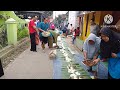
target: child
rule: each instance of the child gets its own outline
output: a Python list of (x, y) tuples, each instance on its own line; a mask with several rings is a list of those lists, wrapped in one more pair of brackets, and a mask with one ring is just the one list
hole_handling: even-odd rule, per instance
[(77, 35), (78, 37), (80, 33), (79, 27), (76, 27), (78, 28), (74, 30), (73, 33), (73, 39), (72, 43), (74, 44), (74, 40), (75, 40)]
[(72, 40), (72, 44), (74, 44), (74, 40), (76, 39), (76, 32), (75, 34), (76, 30), (76, 29), (71, 33), (73, 33)]

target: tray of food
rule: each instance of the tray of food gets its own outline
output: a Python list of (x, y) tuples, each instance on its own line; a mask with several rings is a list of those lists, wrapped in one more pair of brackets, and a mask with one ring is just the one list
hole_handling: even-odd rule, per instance
[(96, 63), (92, 61), (94, 60), (83, 60), (82, 63), (87, 66), (94, 66), (95, 64)]
[(46, 31), (44, 32), (42, 32), (42, 36), (45, 37), (49, 37), (50, 36), (50, 32)]

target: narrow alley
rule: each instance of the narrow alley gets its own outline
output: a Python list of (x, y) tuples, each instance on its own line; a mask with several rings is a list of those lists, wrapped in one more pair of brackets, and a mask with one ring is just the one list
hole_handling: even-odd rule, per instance
[(1, 16), (0, 21), (0, 60), (0, 79), (112, 79), (116, 79), (120, 78), (119, 64), (120, 56), (120, 17), (120, 11), (0, 11)]
[(60, 49), (52, 49), (52, 50), (56, 50), (56, 59), (54, 60), (50, 60), (49, 58), (49, 54), (51, 50), (47, 47), (46, 46), (45, 53), (44, 53), (41, 48), (40, 45), (37, 46), (38, 52), (31, 52), (29, 49), (29, 48), (26, 50), (21, 54), (12, 62), (5, 68), (4, 69), (4, 76), (1, 77), (1, 79), (70, 79), (72, 77), (72, 73), (68, 71), (68, 66), (72, 65), (77, 73), (80, 77), (77, 79), (90, 79), (94, 78), (93, 75), (93, 74), (88, 73), (86, 70), (86, 66), (82, 63), (83, 57), (83, 56), (79, 49), (74, 46), (71, 42), (71, 37), (65, 38), (64, 38), (61, 36), (59, 36), (58, 39), (58, 45), (62, 48)]

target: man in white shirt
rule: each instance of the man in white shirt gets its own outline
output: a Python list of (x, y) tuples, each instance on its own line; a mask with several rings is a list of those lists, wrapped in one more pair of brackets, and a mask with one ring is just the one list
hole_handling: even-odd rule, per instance
[(72, 24), (70, 24), (70, 34), (72, 35), (74, 31), (74, 26), (73, 28)]

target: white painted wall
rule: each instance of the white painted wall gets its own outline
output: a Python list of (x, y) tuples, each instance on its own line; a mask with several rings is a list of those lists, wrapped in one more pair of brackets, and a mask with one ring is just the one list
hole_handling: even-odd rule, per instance
[(79, 11), (69, 11), (68, 23), (69, 21), (69, 23), (74, 25), (72, 26), (75, 28), (78, 26), (76, 21), (77, 19), (77, 12)]

